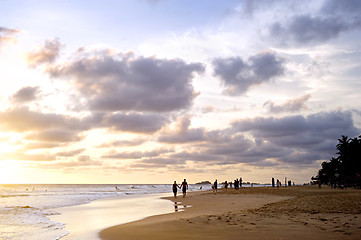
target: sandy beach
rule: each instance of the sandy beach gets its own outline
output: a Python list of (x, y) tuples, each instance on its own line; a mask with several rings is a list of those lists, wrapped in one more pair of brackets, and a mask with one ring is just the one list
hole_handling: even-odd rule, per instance
[(216, 195), (212, 191), (202, 192), (191, 192), (185, 199), (178, 195), (178, 198), (169, 197), (168, 199), (174, 202), (174, 213), (152, 216), (145, 219), (109, 228), (100, 232), (99, 237), (104, 240), (127, 239), (250, 239), (346, 239), (361, 239), (361, 191), (354, 189), (339, 190), (330, 188), (325, 186), (320, 189), (315, 186), (296, 186), (292, 187), (270, 188), (244, 188), (237, 191), (233, 189), (219, 190)]

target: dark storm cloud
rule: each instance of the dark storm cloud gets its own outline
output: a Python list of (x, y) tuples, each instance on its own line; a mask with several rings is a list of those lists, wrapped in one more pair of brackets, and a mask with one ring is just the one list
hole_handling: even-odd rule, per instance
[(40, 92), (39, 87), (32, 87), (28, 86), (20, 89), (12, 96), (13, 101), (17, 102), (18, 103), (24, 103), (36, 100), (38, 95)]
[(223, 92), (230, 95), (239, 95), (243, 94), (248, 91), (249, 88), (253, 86), (268, 82), (275, 77), (282, 76), (284, 71), (284, 60), (279, 57), (273, 52), (266, 52), (264, 53), (260, 53), (256, 55), (251, 57), (245, 62), (239, 57), (234, 57), (222, 59), (222, 58), (215, 59), (213, 62), (214, 70), (214, 75), (219, 77), (221, 81), (226, 88)]
[(130, 113), (126, 114), (120, 113), (115, 113), (117, 114), (112, 114), (104, 118), (103, 123), (104, 126), (113, 130), (120, 131), (139, 133), (152, 133), (158, 131), (164, 124), (169, 121), (163, 116), (158, 114), (150, 114)]
[(46, 40), (43, 46), (38, 46), (37, 48), (30, 52), (26, 55), (28, 63), (30, 67), (35, 67), (42, 64), (49, 64), (54, 62), (59, 55), (60, 50), (62, 46), (62, 44), (56, 39), (52, 39), (50, 40)]
[(96, 51), (88, 53), (81, 52), (70, 62), (66, 63), (49, 68), (48, 71), (53, 78), (61, 78), (70, 79), (76, 88), (89, 99), (89, 105), (92, 110), (101, 111), (144, 111), (165, 112), (178, 110), (187, 108), (191, 105), (193, 100), (198, 94), (194, 90), (192, 84), (192, 79), (195, 73), (201, 73), (205, 70), (201, 64), (197, 63), (188, 64), (181, 60), (177, 59), (171, 60), (159, 59), (152, 57), (141, 57), (137, 58), (130, 54), (115, 54), (108, 51)]
[(276, 113), (293, 112), (297, 112), (301, 110), (307, 109), (307, 107), (305, 104), (309, 99), (312, 96), (308, 94), (301, 96), (301, 97), (289, 100), (284, 103), (277, 105), (271, 101), (266, 101), (268, 102), (264, 103), (264, 107), (266, 107), (270, 113)]
[(322, 43), (338, 37), (341, 33), (357, 29), (361, 29), (361, 15), (360, 17), (361, 5), (359, 0), (347, 0), (343, 1), (335, 0), (324, 1), (323, 6), (313, 15), (310, 14), (294, 15), (284, 22), (275, 22), (270, 25), (269, 30), (271, 36), (282, 44), (286, 45), (293, 44), (301, 45)]

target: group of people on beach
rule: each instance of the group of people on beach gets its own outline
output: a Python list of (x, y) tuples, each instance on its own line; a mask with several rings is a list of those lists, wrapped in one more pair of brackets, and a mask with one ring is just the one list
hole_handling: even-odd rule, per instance
[[(228, 187), (232, 188), (234, 184), (234, 189), (239, 190), (237, 189), (242, 188), (242, 177), (240, 178), (238, 180), (238, 178), (234, 180), (234, 183), (231, 180), (230, 182), (226, 181), (224, 183), (224, 188), (227, 189), (228, 189)], [(216, 179), (212, 186), (212, 188), (213, 192), (217, 192), (218, 186), (218, 184), (217, 179)]]
[[(186, 193), (188, 189), (188, 184), (186, 180), (185, 178), (184, 180), (179, 186), (175, 180), (172, 186), (172, 190), (175, 198), (177, 198), (177, 195), (178, 189), (182, 189), (183, 197), (183, 198), (186, 197)], [(236, 190), (240, 188), (242, 188), (242, 178), (240, 178), (234, 180), (234, 187)], [(217, 192), (218, 186), (218, 182), (216, 178), (212, 186), (213, 192)], [(225, 180), (224, 185), (225, 189), (227, 189), (229, 185), (231, 189), (232, 187), (233, 182), (231, 180), (229, 183), (226, 181)], [(203, 187), (199, 188), (202, 189), (202, 188)]]
[(225, 181), (224, 184), (224, 188), (227, 189), (228, 189), (228, 185), (231, 189), (233, 187), (233, 183), (234, 185), (234, 189), (239, 190), (237, 189), (242, 188), (242, 177), (240, 178), (238, 180), (238, 178), (234, 180), (234, 183), (231, 181), (229, 182)]
[(172, 187), (172, 188), (174, 195), (175, 199), (177, 196), (177, 192), (178, 188), (181, 189), (182, 189), (183, 197), (183, 198), (186, 197), (186, 193), (188, 189), (188, 184), (185, 178), (184, 181), (180, 184), (182, 185), (178, 185), (175, 180)]

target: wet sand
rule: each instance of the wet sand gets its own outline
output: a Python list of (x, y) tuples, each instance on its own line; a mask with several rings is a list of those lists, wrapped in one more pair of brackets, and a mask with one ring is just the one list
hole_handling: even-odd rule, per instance
[(65, 228), (70, 234), (60, 239), (63, 240), (100, 240), (98, 233), (103, 229), (120, 224), (138, 220), (150, 216), (157, 214), (168, 213), (173, 211), (173, 204), (169, 201), (160, 198), (165, 194), (140, 194), (142, 195), (135, 194), (133, 195), (120, 196), (96, 200), (87, 204), (53, 209), (53, 211), (61, 213), (60, 215), (54, 215), (50, 216), (51, 220), (58, 222), (66, 223)]
[(222, 190), (215, 194), (211, 192), (192, 192), (185, 198), (179, 197), (175, 199), (171, 197), (167, 199), (177, 202), (174, 213), (154, 216), (138, 221), (109, 228), (101, 231), (99, 236), (104, 240), (127, 239), (296, 239), (357, 239), (361, 239), (361, 191), (354, 189), (341, 190), (324, 187), (320, 189), (315, 186), (294, 186), (296, 187), (269, 188), (245, 188), (237, 191), (232, 189)]

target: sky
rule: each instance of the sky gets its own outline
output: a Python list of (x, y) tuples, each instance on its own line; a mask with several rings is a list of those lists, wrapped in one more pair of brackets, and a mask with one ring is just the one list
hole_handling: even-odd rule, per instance
[(196, 0), (124, 0), (86, 1), (0, 0), (0, 166), (0, 183), (171, 183), (186, 178), (189, 184), (205, 180), (230, 181), (242, 177), (245, 182), (270, 183), (272, 178), (282, 180), (286, 177), (297, 184), (308, 182), (312, 176), (316, 176), (322, 162), (336, 156), (336, 145), (341, 135), (356, 137), (361, 134), (361, 14), (361, 0), (310, 0), (306, 1), (290, 0)]

